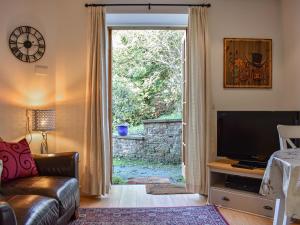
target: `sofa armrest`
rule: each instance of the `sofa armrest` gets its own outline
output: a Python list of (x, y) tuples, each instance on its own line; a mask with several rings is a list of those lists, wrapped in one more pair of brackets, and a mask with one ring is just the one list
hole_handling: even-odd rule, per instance
[(44, 176), (56, 176), (73, 177), (78, 179), (78, 169), (79, 157), (79, 153), (75, 152), (64, 152), (66, 153), (44, 154), (33, 154), (33, 157), (35, 161), (39, 174), (39, 175)]
[(14, 212), (13, 210), (8, 203), (4, 201), (0, 201), (0, 224), (10, 225), (17, 225), (16, 217)]

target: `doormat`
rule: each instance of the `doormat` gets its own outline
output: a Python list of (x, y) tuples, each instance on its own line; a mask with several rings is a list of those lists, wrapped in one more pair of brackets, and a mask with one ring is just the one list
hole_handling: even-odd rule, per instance
[(185, 185), (175, 184), (147, 184), (146, 186), (146, 190), (147, 194), (158, 195), (176, 194), (194, 194), (186, 191)]
[(127, 184), (153, 184), (168, 183), (166, 184), (170, 183), (170, 179), (168, 178), (152, 176), (148, 177), (140, 177), (128, 178)]

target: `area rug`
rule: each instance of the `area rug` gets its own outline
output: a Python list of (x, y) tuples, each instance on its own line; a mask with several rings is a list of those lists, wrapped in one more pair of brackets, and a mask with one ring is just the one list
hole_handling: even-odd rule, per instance
[(70, 223), (69, 225), (229, 225), (214, 205), (205, 205), (207, 206), (183, 207), (169, 207), (147, 208), (80, 208), (79, 213), (79, 219)]
[(168, 178), (152, 176), (148, 176), (150, 177), (138, 177), (128, 178), (127, 184), (153, 184), (166, 183), (170, 183), (170, 179)]
[(158, 195), (175, 194), (192, 194), (191, 192), (187, 192), (185, 186), (186, 185), (174, 184), (147, 184), (146, 186), (146, 190), (147, 194)]

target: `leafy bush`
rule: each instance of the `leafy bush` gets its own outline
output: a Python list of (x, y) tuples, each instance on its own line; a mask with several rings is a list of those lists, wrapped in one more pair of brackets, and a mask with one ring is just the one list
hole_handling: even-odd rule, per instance
[(182, 113), (171, 113), (173, 114), (168, 114), (160, 116), (158, 119), (182, 119)]
[(133, 126), (141, 124), (142, 120), (158, 118), (162, 115), (182, 112), (182, 106), (181, 102), (182, 96), (182, 54), (181, 50), (182, 46), (182, 42), (185, 32), (176, 30), (114, 30), (113, 33), (113, 126), (126, 122)]

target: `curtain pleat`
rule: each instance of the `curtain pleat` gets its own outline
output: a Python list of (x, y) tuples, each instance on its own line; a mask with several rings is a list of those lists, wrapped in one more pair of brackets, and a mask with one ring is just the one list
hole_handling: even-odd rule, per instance
[(194, 193), (207, 194), (208, 186), (208, 181), (207, 164), (213, 156), (213, 152), (211, 146), (211, 98), (209, 66), (208, 30), (207, 15), (207, 8), (201, 7), (191, 7), (189, 10), (189, 20), (187, 38), (186, 78), (185, 83), (185, 93), (184, 124), (185, 122), (184, 140), (186, 149), (185, 154), (185, 170), (187, 190)]
[(109, 84), (110, 80), (107, 71), (107, 60), (106, 37), (105, 14), (105, 7), (89, 7), (88, 56), (88, 64), (86, 94), (86, 107), (85, 130), (85, 138), (83, 160), (83, 170), (81, 182), (82, 192), (86, 194), (99, 196), (107, 194), (110, 188), (111, 182), (111, 132), (109, 107), (110, 101), (109, 97), (110, 95)]

